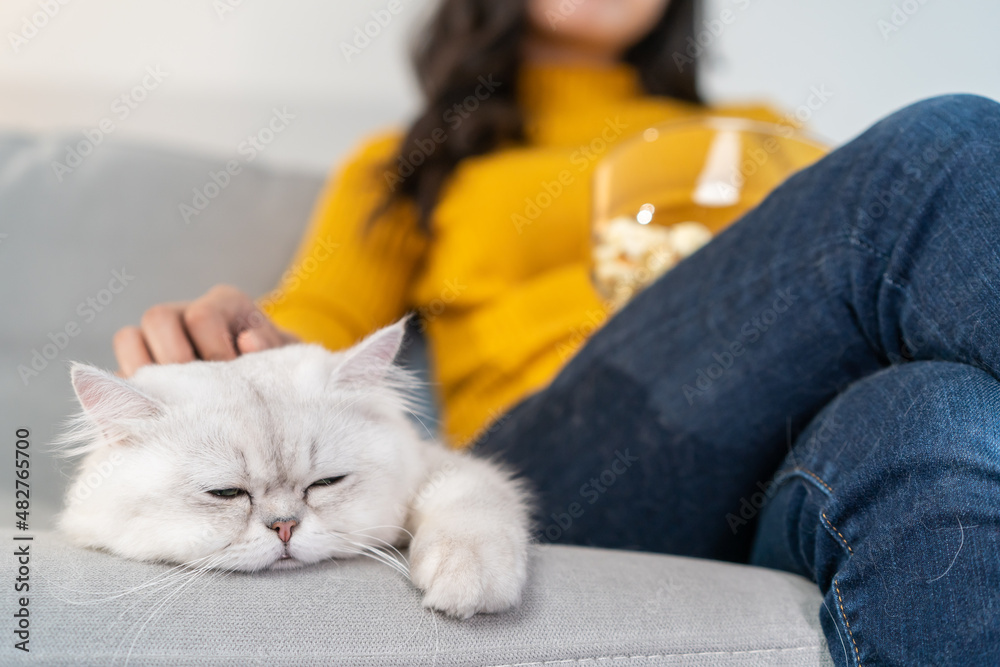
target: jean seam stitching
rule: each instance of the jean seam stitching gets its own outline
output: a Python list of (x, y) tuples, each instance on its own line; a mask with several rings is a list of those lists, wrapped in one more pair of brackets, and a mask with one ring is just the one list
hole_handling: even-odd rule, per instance
[(834, 489), (816, 474), (810, 470), (800, 467), (798, 467), (793, 470), (793, 472), (802, 472), (808, 475), (824, 487), (830, 494), (834, 494)]
[(829, 527), (839, 538), (844, 546), (848, 550), (849, 555), (853, 555), (853, 550), (846, 539), (840, 531), (835, 527), (827, 516), (825, 511), (821, 511), (821, 515), (824, 520)]
[(884, 253), (873, 245), (864, 240), (848, 226), (844, 234), (844, 238), (849, 244), (867, 251), (871, 254), (881, 259), (888, 261), (891, 259), (891, 256)]
[[(862, 667), (859, 648), (850, 625), (843, 603), (843, 598), (838, 581), (834, 578), (833, 583), (838, 599), (840, 611), (855, 652), (855, 659), (857, 667)], [(815, 473), (808, 469), (801, 467), (796, 467), (785, 473), (782, 477), (800, 476), (796, 473), (803, 473), (826, 489), (832, 496), (835, 490)], [(853, 557), (853, 550), (844, 536), (832, 523), (824, 510), (821, 510), (821, 517), (829, 528), (838, 536), (849, 555)]]
[(902, 284), (895, 281), (886, 273), (883, 277), (884, 282), (894, 287), (903, 291), (907, 290), (907, 286)]
[[(870, 254), (888, 263), (892, 261), (892, 256), (881, 251), (873, 245), (862, 239), (848, 228), (845, 237), (849, 244), (866, 251)], [(898, 282), (891, 277), (887, 266), (881, 277), (882, 281), (895, 288), (906, 291), (907, 285)]]
[(859, 649), (856, 640), (851, 629), (843, 603), (843, 597), (840, 590), (839, 584), (835, 578), (833, 581), (834, 588), (838, 598), (839, 607), (849, 636), (851, 639), (855, 653), (857, 666), (861, 667), (862, 664)]
[[(774, 482), (779, 485), (783, 485), (787, 481), (793, 478), (803, 479), (805, 481), (813, 481), (819, 484), (829, 497), (833, 495), (834, 489), (815, 473), (803, 467), (795, 467), (779, 473), (775, 475)], [(805, 474), (809, 479), (803, 478), (799, 473)]]

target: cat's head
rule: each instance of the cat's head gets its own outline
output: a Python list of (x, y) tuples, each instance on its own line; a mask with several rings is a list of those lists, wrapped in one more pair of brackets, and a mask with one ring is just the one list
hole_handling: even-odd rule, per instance
[(361, 546), (400, 542), (408, 502), (421, 478), (419, 447), (424, 446), (406, 413), (405, 378), (393, 363), (405, 330), (401, 322), (380, 331), (346, 352), (332, 353), (314, 345), (295, 345), (243, 356), (233, 361), (146, 366), (127, 381), (90, 366), (74, 365), (70, 376), (83, 411), (65, 441), (77, 443), (71, 451), (85, 455), (59, 518), (59, 528), (78, 545), (102, 548), (126, 557), (249, 571), (290, 567), (359, 553)]

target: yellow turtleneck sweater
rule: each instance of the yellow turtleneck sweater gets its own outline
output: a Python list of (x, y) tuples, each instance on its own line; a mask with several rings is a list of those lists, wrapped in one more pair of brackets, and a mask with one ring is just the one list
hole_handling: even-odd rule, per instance
[[(526, 117), (527, 144), (465, 160), (454, 172), (434, 213), (430, 240), (417, 231), (413, 206), (399, 206), (366, 233), (365, 224), (388, 190), (384, 165), (394, 158), (401, 136), (398, 132), (377, 136), (364, 143), (331, 179), (315, 210), (313, 224), (281, 286), (262, 303), (275, 323), (306, 340), (334, 349), (347, 347), (374, 330), (416, 310), (424, 324), (443, 413), (443, 433), (452, 446), (466, 446), (479, 431), (528, 394), (544, 387), (607, 316), (590, 280), (590, 177), (596, 162), (618, 142), (658, 123), (709, 114), (775, 121), (777, 114), (763, 107), (707, 108), (642, 93), (634, 70), (625, 66), (602, 68), (533, 65), (522, 73), (518, 95)], [(697, 175), (699, 155), (672, 164), (650, 165), (654, 169), (675, 169)], [(444, 132), (455, 119), (441, 119)]]

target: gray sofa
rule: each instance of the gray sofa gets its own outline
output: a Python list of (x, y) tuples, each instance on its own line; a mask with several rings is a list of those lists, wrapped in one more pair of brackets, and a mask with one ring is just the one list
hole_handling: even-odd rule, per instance
[[(75, 359), (113, 368), (110, 335), (155, 302), (195, 297), (214, 283), (227, 282), (259, 295), (274, 286), (298, 242), (324, 175), (279, 173), (247, 164), (189, 224), (180, 212), (223, 166), (223, 162), (106, 142), (67, 173), (53, 168), (53, 161), (64, 161), (71, 138), (0, 135), (0, 304), (3, 320), (0, 343), (4, 371), (0, 378), (0, 428), (12, 452), (15, 429), (30, 431), (32, 505), (29, 524), (30, 547), (30, 654), (12, 648), (19, 594), (5, 584), (5, 645), (0, 648), (0, 664), (71, 665), (505, 665), (831, 665), (818, 617), (825, 611), (815, 586), (801, 577), (756, 568), (657, 555), (555, 546), (535, 547), (525, 603), (514, 613), (456, 622), (420, 608), (418, 592), (398, 574), (371, 561), (331, 562), (299, 571), (205, 576), (192, 581), (169, 577), (169, 566), (134, 563), (68, 546), (50, 531), (71, 464), (48, 454), (45, 445), (73, 406), (65, 362)], [(12, 579), (17, 568), (12, 548), (7, 548), (4, 568)], [(115, 270), (124, 277), (124, 289), (108, 289)], [(3, 476), (13, 488), (11, 455)]]

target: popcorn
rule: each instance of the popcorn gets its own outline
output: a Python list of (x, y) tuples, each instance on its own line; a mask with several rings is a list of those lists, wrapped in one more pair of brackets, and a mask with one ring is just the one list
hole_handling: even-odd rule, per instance
[(635, 295), (686, 257), (692, 254), (713, 238), (707, 227), (697, 222), (683, 222), (668, 226), (649, 224), (640, 224), (632, 217), (620, 216), (611, 220), (605, 228), (597, 232), (593, 251), (595, 283), (604, 297), (610, 300), (612, 308), (617, 310)]

